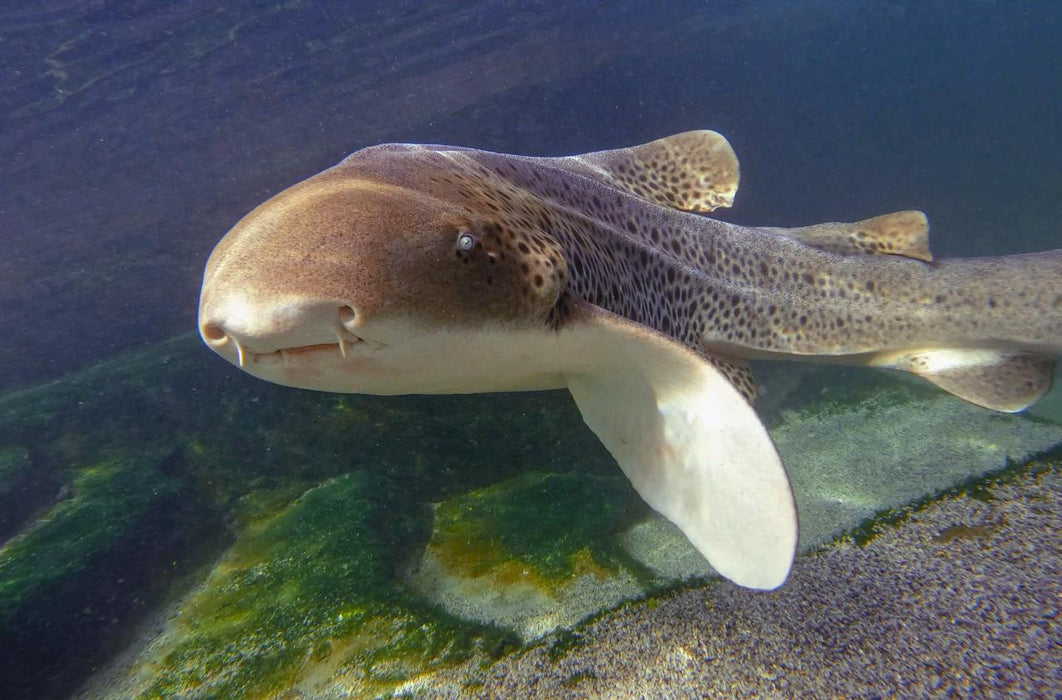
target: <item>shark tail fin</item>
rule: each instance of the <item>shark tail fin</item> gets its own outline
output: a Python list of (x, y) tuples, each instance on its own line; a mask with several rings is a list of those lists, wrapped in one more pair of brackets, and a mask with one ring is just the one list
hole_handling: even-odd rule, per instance
[(1055, 363), (1054, 358), (1041, 355), (1010, 352), (991, 349), (923, 349), (879, 356), (871, 362), (872, 366), (887, 367), (913, 373), (960, 398), (985, 408), (1011, 413), (1024, 410), (1041, 398), (1051, 387)]

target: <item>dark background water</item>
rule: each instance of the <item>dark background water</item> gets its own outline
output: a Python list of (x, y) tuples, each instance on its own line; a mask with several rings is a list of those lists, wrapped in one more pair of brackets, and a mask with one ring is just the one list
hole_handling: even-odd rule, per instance
[(723, 216), (745, 223), (798, 226), (822, 220), (852, 220), (907, 207), (929, 212), (937, 254), (991, 254), (1058, 247), (1062, 197), (1062, 21), (1057, 3), (987, 0), (687, 2), (228, 2), (131, 0), (4, 2), (0, 23), (0, 391), (33, 385), (123, 351), (194, 329), (199, 273), (212, 246), (236, 219), (270, 194), (331, 164), (353, 149), (383, 141), (451, 143), (526, 154), (561, 154), (629, 145), (691, 128), (713, 127), (728, 136), (742, 161), (743, 181), (736, 208)]

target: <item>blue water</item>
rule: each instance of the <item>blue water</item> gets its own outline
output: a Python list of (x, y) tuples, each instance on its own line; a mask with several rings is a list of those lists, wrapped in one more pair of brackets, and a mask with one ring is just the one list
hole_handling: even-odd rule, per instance
[(804, 2), (550, 3), (420, 3), (342, 4), (234, 2), (97, 2), (10, 2), (0, 9), (0, 215), (4, 220), (0, 266), (0, 388), (27, 387), (133, 347), (192, 330), (200, 269), (212, 245), (235, 220), (264, 198), (364, 145), (389, 141), (448, 143), (530, 154), (560, 154), (628, 145), (686, 129), (711, 127), (727, 135), (742, 161), (744, 181), (731, 217), (746, 224), (797, 225), (823, 220), (851, 220), (906, 207), (928, 211), (938, 254), (983, 254), (1057, 247), (1062, 173), (1062, 73), (1058, 59), (1060, 14), (1051, 2)]
[[(201, 268), (214, 244), (237, 219), (270, 195), (332, 164), (357, 148), (387, 141), (443, 143), (534, 155), (568, 154), (631, 145), (688, 129), (711, 128), (726, 134), (742, 162), (742, 182), (735, 207), (721, 216), (741, 223), (780, 226), (855, 220), (900, 209), (922, 209), (930, 216), (932, 249), (939, 256), (1003, 254), (1062, 247), (1062, 207), (1062, 13), (1054, 2), (970, 0), (830, 0), (738, 2), (392, 2), (366, 3), (45, 0), (4, 3), (0, 20), (0, 396), (50, 382), (130, 351), (194, 331)], [(58, 688), (72, 689), (90, 671), (57, 659)], [(222, 381), (239, 382), (203, 350)], [(70, 404), (93, 399), (77, 393), (89, 381), (70, 390)], [(129, 391), (166, 393), (166, 388), (141, 386)]]

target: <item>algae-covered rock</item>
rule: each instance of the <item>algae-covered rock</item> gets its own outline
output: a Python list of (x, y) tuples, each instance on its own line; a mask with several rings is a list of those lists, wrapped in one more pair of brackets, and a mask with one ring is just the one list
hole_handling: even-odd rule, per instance
[[(42, 480), (41, 497), (20, 513), (10, 510), (10, 534), (20, 538), (49, 520), (51, 503), (62, 494), (63, 503), (81, 493), (77, 511), (68, 503), (54, 513), (89, 513), (126, 489), (128, 497), (167, 504), (145, 509), (141, 539), (107, 539), (85, 570), (66, 566), (65, 600), (71, 603), (113, 599), (121, 614), (74, 615), (85, 636), (70, 634), (63, 607), (36, 606), (38, 627), (0, 627), (0, 636), (19, 648), (9, 664), (0, 659), (0, 687), (30, 687), (28, 694), (46, 698), (46, 688), (71, 688), (83, 682), (87, 671), (155, 614), (161, 597), (181, 595), (190, 583), (181, 573), (189, 562), (208, 563), (228, 542), (242, 538), (257, 512), (273, 512), (310, 487), (354, 470), (369, 469), (386, 485), (388, 518), (424, 517), (430, 504), (534, 468), (612, 473), (606, 453), (588, 432), (569, 433), (578, 416), (567, 397), (557, 393), (519, 396), (386, 398), (333, 395), (285, 389), (236, 373), (204, 349), (197, 337), (187, 336), (135, 352), (48, 385), (0, 397), (0, 449), (12, 457), (5, 475)], [(98, 488), (85, 489), (93, 472), (82, 470), (128, 462), (144, 466), (135, 470), (122, 468)], [(128, 589), (107, 597), (122, 587), (96, 575), (104, 561)], [(27, 557), (46, 541), (27, 538)], [(91, 517), (79, 521), (92, 542)], [(94, 601), (83, 609), (99, 612), (107, 606)], [(29, 629), (46, 630), (36, 642)], [(151, 523), (170, 523), (160, 534)], [(30, 503), (15, 490), (16, 503)], [(60, 555), (76, 556), (76, 546)], [(416, 538), (402, 547), (416, 547)]]
[[(911, 509), (901, 527), (886, 526), (880, 536), (865, 546), (842, 540), (796, 562), (789, 583), (766, 596), (728, 585), (700, 587), (610, 612), (571, 633), (562, 633), (524, 654), (510, 655), (478, 674), (477, 698), (1053, 698), (1062, 688), (1058, 662), (1062, 633), (1058, 620), (1058, 593), (1062, 570), (1062, 470), (1057, 460), (1009, 468), (1002, 474), (968, 484), (964, 490)], [(458, 672), (437, 677), (427, 697), (462, 697), (466, 674)], [(987, 489), (997, 496), (988, 503), (971, 495)]]
[(381, 692), (435, 668), (465, 660), (474, 649), (490, 649), (510, 639), (501, 629), (463, 622), (425, 605), (394, 584), (395, 571), (404, 565), (409, 549), (426, 537), (427, 513), (409, 514), (392, 508), (390, 487), (371, 474), (361, 471), (335, 478), (309, 490), (278, 512), (253, 520), (229, 552), (219, 561), (205, 581), (179, 605), (167, 628), (129, 676), (135, 683), (114, 685), (108, 692), (115, 697), (171, 697), (175, 696), (264, 697), (293, 687), (312, 695), (335, 684), (363, 694)]
[[(636, 497), (625, 482), (617, 481), (611, 494), (604, 488), (578, 490), (578, 474), (560, 478), (522, 477), (453, 499), (439, 506), (433, 538), (412, 583), (424, 594), (460, 616), (511, 626), (527, 640), (574, 623), (598, 611), (668, 586), (712, 576), (712, 569), (674, 526), (656, 514), (642, 520), (622, 519), (622, 531), (600, 527), (598, 496), (623, 503)], [(799, 409), (781, 410), (771, 431), (791, 478), (801, 520), (801, 551), (812, 549), (880, 514), (1045, 452), (1062, 443), (1062, 426), (1049, 421), (999, 413), (973, 406), (922, 384), (890, 381), (885, 375), (872, 375), (864, 382), (844, 378), (799, 398)], [(582, 559), (573, 556), (563, 541), (573, 537), (583, 542)], [(570, 563), (554, 578), (542, 574), (565, 562), (583, 562), (582, 570)], [(606, 546), (607, 557), (587, 554)], [(551, 537), (557, 541), (556, 550), (542, 544)], [(600, 561), (623, 562), (623, 566), (600, 566)], [(585, 498), (586, 509), (572, 502)]]
[[(583, 424), (569, 397), (560, 392), (470, 397), (370, 397), (331, 395), (285, 389), (243, 376), (206, 353), (195, 338), (180, 338), (34, 390), (0, 398), (0, 499), (5, 485), (44, 478), (43, 498), (13, 526), (0, 576), (8, 618), (0, 622), (0, 685), (39, 697), (65, 695), (131, 637), (137, 642), (85, 691), (87, 697), (157, 695), (379, 694), (414, 689), (427, 673), (482, 651), (483, 659), (627, 600), (711, 574), (704, 561), (671, 525), (647, 512), (613, 461)], [(813, 370), (767, 418), (792, 478), (802, 520), (802, 547), (811, 547), (874, 514), (1060, 443), (1062, 428), (1052, 421), (987, 412), (921, 386), (902, 384), (872, 373), (822, 374)], [(181, 601), (162, 632), (154, 621), (165, 599)], [(203, 565), (196, 580), (186, 575), (193, 564)]]
[(0, 498), (9, 498), (17, 489), (17, 484), (27, 476), (33, 469), (27, 452), (23, 449), (9, 447), (0, 449)]
[(115, 456), (75, 471), (65, 495), (28, 528), (0, 547), (0, 672), (8, 692), (35, 697), (61, 696), (76, 686), (77, 673), (98, 664), (124, 640), (123, 629), (153, 605), (166, 588), (166, 577), (177, 577), (184, 569), (190, 541), (200, 541), (210, 518), (183, 490), (181, 478), (166, 473), (167, 457), (156, 454), (132, 456)]
[(39, 508), (43, 507), (59, 490), (59, 482), (51, 473), (34, 465), (27, 450), (19, 447), (0, 448), (0, 543), (13, 533)]
[(633, 514), (644, 514), (647, 510), (620, 472), (610, 477), (572, 473), (552, 474), (533, 472), (481, 489), (475, 490), (440, 504), (436, 510), (434, 532), (430, 547), (455, 568), (472, 577), (503, 567), (531, 569), (542, 582), (561, 580), (571, 576), (578, 568), (576, 561), (582, 556), (604, 571), (629, 562), (610, 539)]
[(560, 626), (569, 625), (619, 600), (644, 594), (655, 582), (652, 576), (622, 548), (616, 537), (636, 516), (643, 517), (649, 512), (620, 473), (610, 477), (573, 473), (555, 474), (531, 473), (460, 496), (437, 505), (432, 536), (423, 560), (410, 578), (411, 584), (424, 595), (460, 617), (503, 625), (516, 631), (523, 639), (533, 639)]
[[(32, 598), (47, 598), (50, 589), (85, 572), (92, 564), (92, 560), (130, 532), (130, 528), (141, 519), (153, 500), (172, 488), (172, 484), (160, 478), (150, 462), (130, 465), (114, 460), (84, 468), (78, 472), (73, 482), (70, 497), (60, 501), (44, 516), (36, 527), (7, 543), (0, 551), (0, 620), (6, 621)], [(144, 481), (154, 482), (146, 488)]]

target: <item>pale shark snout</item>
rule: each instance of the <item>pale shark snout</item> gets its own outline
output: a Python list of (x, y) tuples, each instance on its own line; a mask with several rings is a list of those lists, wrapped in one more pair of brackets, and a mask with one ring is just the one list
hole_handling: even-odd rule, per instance
[(204, 297), (201, 304), (199, 322), (200, 335), (209, 348), (243, 367), (250, 356), (260, 356), (312, 347), (334, 345), (339, 353), (345, 355), (347, 347), (363, 341), (350, 330), (357, 325), (358, 315), (352, 306), (326, 301), (293, 300), (289, 301), (264, 301), (238, 295), (231, 295), (219, 300)]

